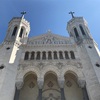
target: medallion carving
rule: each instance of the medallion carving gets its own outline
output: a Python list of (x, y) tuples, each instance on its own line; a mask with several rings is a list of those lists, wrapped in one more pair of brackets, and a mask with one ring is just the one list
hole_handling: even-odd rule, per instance
[(71, 87), (72, 85), (71, 81), (68, 80), (66, 83), (67, 88), (68, 87)]
[(34, 88), (35, 86), (36, 85), (32, 82), (29, 83), (29, 88)]
[(51, 81), (46, 85), (50, 88), (52, 88), (54, 85)]

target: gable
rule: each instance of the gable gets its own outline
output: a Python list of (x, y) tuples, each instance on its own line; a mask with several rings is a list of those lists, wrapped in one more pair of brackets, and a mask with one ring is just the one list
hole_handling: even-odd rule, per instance
[(64, 37), (59, 35), (53, 34), (50, 32), (47, 33), (39, 36), (38, 36), (30, 38), (28, 41), (29, 45), (30, 43), (33, 44), (67, 44), (71, 43), (70, 38)]

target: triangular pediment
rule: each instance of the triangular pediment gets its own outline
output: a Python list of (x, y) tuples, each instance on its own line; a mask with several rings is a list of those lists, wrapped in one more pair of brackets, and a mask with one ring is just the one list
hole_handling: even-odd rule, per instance
[(68, 44), (70, 42), (68, 37), (61, 36), (56, 34), (50, 33), (52, 32), (47, 32), (47, 33), (42, 35), (30, 38), (29, 38), (28, 42), (32, 44)]

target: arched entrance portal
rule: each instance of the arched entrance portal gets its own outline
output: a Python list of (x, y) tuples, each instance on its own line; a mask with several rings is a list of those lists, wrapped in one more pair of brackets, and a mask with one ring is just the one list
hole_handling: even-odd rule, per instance
[(24, 80), (24, 84), (21, 90), (20, 91), (19, 100), (37, 100), (38, 96), (38, 89), (37, 80), (37, 76), (36, 75), (32, 73), (28, 73), (27, 75), (26, 73)]
[(83, 94), (82, 90), (77, 83), (77, 79), (75, 75), (71, 73), (66, 73), (65, 76), (65, 80), (64, 91), (66, 100), (83, 100)]
[(60, 97), (61, 99), (60, 94), (60, 89), (58, 83), (56, 74), (52, 72), (49, 72), (45, 74), (44, 80), (44, 84), (42, 94), (42, 98), (43, 96), (42, 100), (61, 100)]

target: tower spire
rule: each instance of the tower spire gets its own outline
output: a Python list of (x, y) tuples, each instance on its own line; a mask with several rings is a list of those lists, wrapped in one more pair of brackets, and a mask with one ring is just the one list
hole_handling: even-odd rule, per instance
[(72, 18), (76, 17), (74, 15), (75, 12), (70, 11), (69, 14), (71, 14)]
[(22, 17), (20, 18), (24, 18), (24, 16), (26, 13), (24, 10), (22, 13), (21, 11)]

